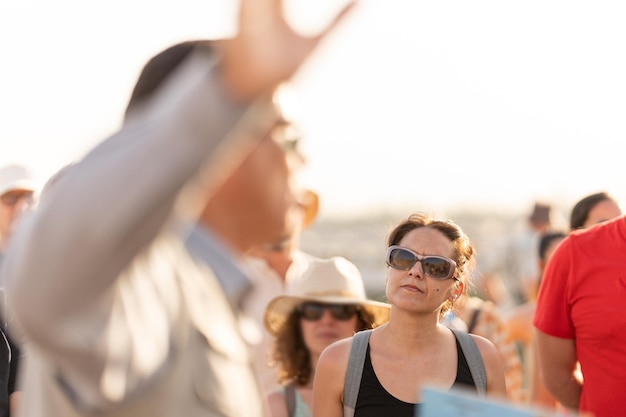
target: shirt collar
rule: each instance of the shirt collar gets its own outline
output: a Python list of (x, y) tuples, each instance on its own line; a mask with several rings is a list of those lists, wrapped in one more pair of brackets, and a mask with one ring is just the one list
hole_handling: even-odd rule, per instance
[(251, 282), (238, 265), (238, 261), (235, 254), (228, 250), (210, 230), (202, 225), (197, 224), (192, 227), (185, 241), (185, 245), (188, 251), (194, 259), (201, 261), (208, 265), (214, 273), (232, 306), (239, 307), (242, 299), (251, 288)]

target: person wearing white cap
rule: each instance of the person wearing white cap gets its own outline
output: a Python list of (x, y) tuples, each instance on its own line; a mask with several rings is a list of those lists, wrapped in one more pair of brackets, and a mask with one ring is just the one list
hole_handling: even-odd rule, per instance
[[(0, 168), (0, 267), (3, 260), (4, 252), (7, 246), (16, 223), (19, 217), (31, 204), (36, 188), (36, 184), (33, 176), (29, 169), (22, 165), (12, 164)], [(0, 394), (0, 417), (16, 414), (20, 394), (17, 388), (17, 372), (21, 358), (20, 350), (8, 333), (8, 327), (5, 305), (6, 301), (3, 287), (0, 291), (0, 304), (0, 386), (4, 387)]]
[(280, 295), (271, 300), (265, 311), (265, 325), (270, 334), (275, 337), (273, 353), (273, 358), (278, 367), (280, 381), (284, 386), (269, 394), (268, 398), (272, 417), (306, 417), (311, 415), (313, 379), (318, 358), (323, 350), (332, 343), (338, 340), (350, 337), (357, 331), (374, 328), (386, 322), (389, 316), (389, 304), (367, 299), (361, 274), (353, 263), (342, 257), (333, 257), (328, 259), (318, 259), (312, 260), (305, 272), (296, 279), (284, 295)]
[(8, 165), (0, 169), (0, 251), (4, 251), (9, 240), (13, 226), (20, 215), (28, 206), (32, 201), (36, 186), (34, 179), (30, 171), (26, 167), (19, 165)]

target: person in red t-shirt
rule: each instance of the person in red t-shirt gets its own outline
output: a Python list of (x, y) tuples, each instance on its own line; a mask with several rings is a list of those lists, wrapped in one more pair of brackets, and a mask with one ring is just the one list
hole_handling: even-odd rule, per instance
[[(611, 417), (623, 414), (624, 381), (626, 377), (626, 317), (623, 313), (626, 306), (626, 218), (622, 216), (594, 226), (588, 229), (573, 231), (562, 241), (546, 267), (539, 292), (534, 320), (541, 373), (548, 390), (566, 407), (594, 413), (596, 417)], [(582, 377), (576, 375), (577, 361), (581, 364)]]

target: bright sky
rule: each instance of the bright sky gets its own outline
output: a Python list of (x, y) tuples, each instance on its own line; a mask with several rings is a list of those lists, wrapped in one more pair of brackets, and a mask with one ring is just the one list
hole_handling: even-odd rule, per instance
[[(309, 158), (302, 180), (321, 194), (322, 216), (360, 215), (379, 210), (443, 210), (465, 208), (528, 212), (535, 198), (568, 208), (585, 194), (606, 189), (626, 203), (626, 181), (623, 145), (626, 131), (626, 3), (615, 1), (465, 1), (361, 0), (352, 14), (307, 63), (295, 81), (302, 100), (302, 124), (307, 136), (302, 147)], [(30, 164), (43, 179), (77, 157), (120, 126), (122, 112), (141, 66), (155, 53), (183, 39), (221, 37), (233, 29), (236, 2), (224, 0), (111, 0), (104, 2), (77, 0), (0, 0), (0, 115), (0, 164), (16, 161)], [(316, 30), (328, 14), (333, 1), (295, 0), (287, 3), (292, 21), (304, 30)]]

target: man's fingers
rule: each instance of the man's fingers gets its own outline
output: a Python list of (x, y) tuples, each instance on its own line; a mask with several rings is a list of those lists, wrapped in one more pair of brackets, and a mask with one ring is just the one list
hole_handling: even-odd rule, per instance
[(239, 29), (258, 26), (253, 22), (272, 22), (283, 17), (283, 4), (282, 0), (240, 0), (239, 19)]
[(354, 6), (357, 0), (350, 0), (332, 20), (327, 28), (318, 35), (310, 37), (302, 36), (294, 31), (284, 17), (283, 0), (240, 0), (239, 27), (237, 35), (231, 39), (217, 43), (223, 58), (221, 63), (222, 75), (230, 91), (240, 99), (247, 100), (275, 85), (292, 77), (293, 75), (316, 47), (320, 40), (334, 28)]
[(356, 0), (352, 0), (347, 4), (346, 4), (342, 10), (336, 15), (325, 30), (317, 37), (323, 37), (327, 33), (333, 30), (344, 18), (352, 9), (356, 4)]

